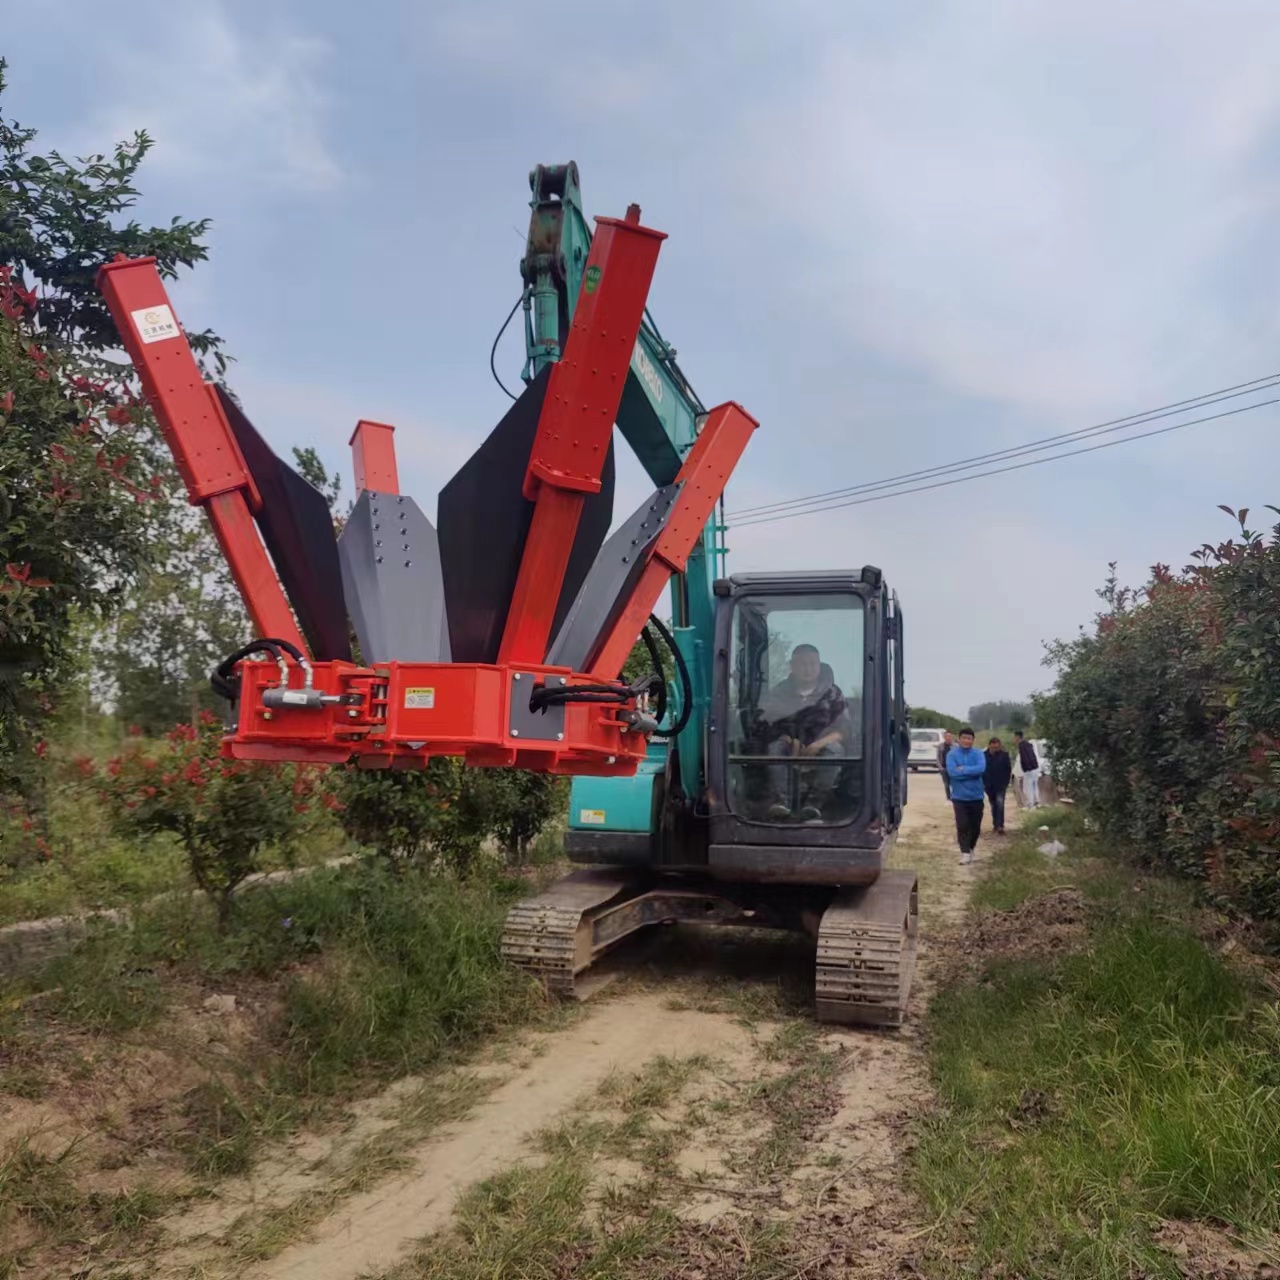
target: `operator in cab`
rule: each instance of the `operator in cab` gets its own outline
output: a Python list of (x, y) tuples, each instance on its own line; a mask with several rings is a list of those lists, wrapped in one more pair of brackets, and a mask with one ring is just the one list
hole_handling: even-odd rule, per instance
[[(772, 757), (813, 759), (844, 756), (852, 745), (853, 719), (847, 702), (815, 645), (799, 644), (791, 655), (789, 676), (767, 692), (759, 705), (768, 740), (767, 752)], [(833, 764), (802, 769), (780, 764), (768, 766), (770, 799), (769, 818), (788, 819), (798, 803), (801, 821), (819, 821), (822, 817), (821, 805), (833, 792), (841, 771)]]

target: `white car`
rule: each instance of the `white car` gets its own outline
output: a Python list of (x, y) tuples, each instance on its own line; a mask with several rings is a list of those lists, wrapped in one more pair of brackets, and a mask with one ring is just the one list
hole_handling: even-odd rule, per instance
[(914, 772), (922, 769), (938, 771), (937, 751), (944, 741), (944, 730), (937, 728), (911, 728), (910, 733), (911, 744), (908, 759), (909, 770)]

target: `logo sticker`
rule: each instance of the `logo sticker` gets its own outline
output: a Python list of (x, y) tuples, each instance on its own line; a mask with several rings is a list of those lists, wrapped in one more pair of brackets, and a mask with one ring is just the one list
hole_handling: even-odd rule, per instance
[(405, 689), (404, 702), (404, 709), (427, 710), (434, 709), (435, 703), (435, 688), (414, 687)]
[(182, 337), (181, 331), (171, 310), (166, 304), (131, 311), (131, 318), (139, 337), (145, 345), (168, 339)]
[(600, 268), (596, 265), (592, 265), (587, 267), (585, 274), (585, 291), (588, 295), (594, 293), (599, 285), (602, 273)]

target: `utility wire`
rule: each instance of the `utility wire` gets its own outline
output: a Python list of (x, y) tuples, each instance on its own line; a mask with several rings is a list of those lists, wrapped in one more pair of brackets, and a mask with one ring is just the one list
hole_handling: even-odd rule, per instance
[(729, 513), (729, 519), (736, 521), (849, 496), (891, 488), (903, 483), (973, 469), (988, 463), (1051, 449), (1066, 443), (1112, 433), (1195, 409), (1207, 407), (1244, 395), (1271, 389), (1280, 384), (1280, 372), (1257, 379), (1077, 430), (969, 458), (901, 474), (888, 478), (783, 501), (746, 508)]
[(1266, 406), (1280, 404), (1280, 397), (1277, 397), (1130, 436), (1023, 462), (888, 492), (830, 502), (825, 505), (761, 515), (736, 521), (732, 527), (742, 528), (874, 502), (942, 488), (972, 480), (1019, 470), (1183, 429), (1192, 426), (1241, 414)]

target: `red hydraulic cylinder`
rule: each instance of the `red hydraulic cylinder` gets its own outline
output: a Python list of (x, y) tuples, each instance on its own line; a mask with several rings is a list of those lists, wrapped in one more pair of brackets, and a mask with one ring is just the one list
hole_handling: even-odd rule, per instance
[(640, 226), (638, 207), (630, 206), (625, 220), (597, 218), (598, 227), (585, 269), (584, 282), (563, 356), (552, 369), (524, 484), (525, 496), (536, 503), (499, 652), (500, 663), (539, 663), (545, 658), (555, 611), (580, 520), (585, 495), (600, 491), (601, 475), (664, 233)]
[(153, 258), (120, 259), (99, 269), (97, 281), (188, 491), (191, 502), (204, 507), (259, 636), (285, 639), (304, 649), (305, 644), (269, 556), (258, 535), (251, 513), (261, 502), (234, 437), (211, 387), (204, 381), (168, 299)]
[(361, 419), (349, 442), (352, 449), (356, 494), (366, 490), (399, 495), (398, 471), (394, 445), (394, 426)]
[(731, 402), (711, 410), (702, 431), (679, 472), (680, 493), (629, 600), (593, 662), (589, 674), (596, 680), (615, 680), (672, 574), (682, 571), (751, 436), (759, 423), (740, 406)]

